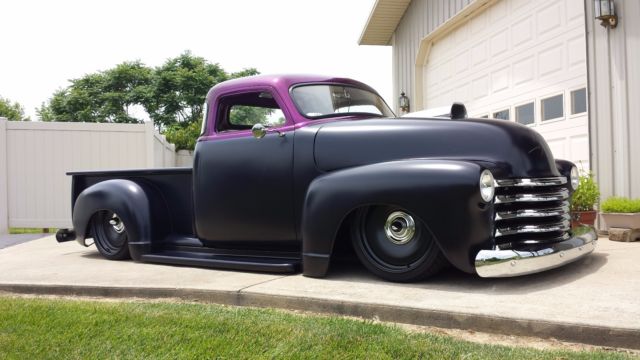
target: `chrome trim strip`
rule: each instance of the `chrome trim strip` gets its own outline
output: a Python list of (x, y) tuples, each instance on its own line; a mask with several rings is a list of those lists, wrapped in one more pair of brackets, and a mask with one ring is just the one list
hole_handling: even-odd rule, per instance
[(495, 180), (496, 184), (496, 187), (513, 187), (511, 186), (520, 187), (547, 186), (552, 186), (563, 185), (567, 183), (567, 177), (548, 177), (546, 178), (527, 178), (509, 179)]
[(566, 189), (561, 189), (561, 190), (552, 192), (540, 193), (534, 193), (499, 195), (495, 195), (495, 203), (498, 204), (506, 203), (523, 202), (534, 202), (557, 201), (561, 201), (565, 200), (569, 198), (569, 191)]
[(565, 214), (562, 221), (553, 223), (549, 223), (533, 225), (524, 225), (509, 227), (500, 227), (496, 228), (495, 233), (495, 237), (499, 237), (503, 236), (520, 234), (533, 233), (544, 233), (551, 232), (566, 231), (570, 230), (570, 215)]
[(565, 241), (547, 245), (543, 245), (539, 250), (535, 251), (501, 250), (482, 250), (475, 256), (475, 269), (479, 276), (484, 277), (511, 277), (535, 273), (558, 267), (577, 260), (589, 254), (595, 249), (597, 242), (597, 236), (594, 230), (589, 227), (584, 226), (577, 228), (574, 232), (574, 236)]
[(569, 212), (570, 208), (569, 203), (570, 202), (564, 201), (560, 207), (547, 208), (533, 209), (524, 209), (505, 211), (500, 211), (496, 212), (495, 219), (496, 221), (501, 220), (535, 218), (561, 216)]

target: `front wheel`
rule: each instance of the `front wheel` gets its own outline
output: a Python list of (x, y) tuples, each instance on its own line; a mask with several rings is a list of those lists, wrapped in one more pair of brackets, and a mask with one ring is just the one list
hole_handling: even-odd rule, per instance
[(92, 219), (91, 226), (92, 232), (96, 246), (101, 254), (106, 258), (112, 260), (121, 260), (130, 258), (128, 243), (128, 237), (126, 229), (120, 217), (115, 212), (108, 211), (101, 211), (95, 214)]
[(406, 210), (398, 207), (388, 206), (373, 206), (358, 210), (352, 223), (351, 234), (353, 247), (358, 257), (365, 267), (378, 276), (390, 281), (399, 282), (408, 282), (420, 280), (435, 274), (445, 266), (447, 262), (432, 235), (421, 220)]

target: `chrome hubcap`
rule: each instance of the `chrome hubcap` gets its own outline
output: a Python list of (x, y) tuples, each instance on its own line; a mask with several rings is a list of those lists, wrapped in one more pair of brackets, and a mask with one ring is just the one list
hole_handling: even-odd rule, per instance
[(124, 225), (119, 217), (114, 213), (112, 217), (109, 221), (109, 223), (118, 234), (121, 234), (125, 229)]
[(411, 241), (414, 237), (416, 229), (415, 222), (412, 216), (402, 211), (395, 211), (388, 216), (384, 228), (387, 239), (395, 244), (401, 245), (406, 244)]

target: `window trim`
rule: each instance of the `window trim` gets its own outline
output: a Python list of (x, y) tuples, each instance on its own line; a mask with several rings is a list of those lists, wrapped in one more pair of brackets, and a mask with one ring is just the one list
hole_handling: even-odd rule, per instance
[(262, 86), (258, 87), (249, 87), (226, 93), (218, 98), (214, 105), (216, 109), (208, 113), (215, 113), (215, 123), (213, 127), (213, 134), (220, 135), (234, 134), (251, 136), (251, 129), (234, 129), (220, 130), (221, 118), (228, 119), (229, 115), (230, 107), (228, 104), (224, 104), (224, 99), (235, 96), (250, 93), (268, 92), (272, 95), (274, 100), (278, 105), (285, 117), (285, 123), (276, 127), (272, 127), (272, 129), (279, 129), (295, 125), (287, 107), (283, 105), (284, 103), (275, 88), (267, 86)]
[[(546, 124), (563, 120), (565, 120), (567, 115), (566, 108), (566, 99), (565, 92), (563, 91), (561, 92), (557, 92), (551, 95), (540, 97), (539, 104), (540, 115), (539, 120), (540, 124)], [(558, 96), (562, 96), (562, 116), (548, 119), (544, 119), (544, 101)]]

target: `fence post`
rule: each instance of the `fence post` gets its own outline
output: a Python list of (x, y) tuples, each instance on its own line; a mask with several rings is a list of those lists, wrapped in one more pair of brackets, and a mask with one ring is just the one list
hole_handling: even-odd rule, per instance
[(146, 158), (147, 168), (155, 168), (154, 150), (155, 136), (154, 137), (155, 129), (153, 121), (145, 122), (145, 131), (146, 153)]
[(0, 235), (4, 234), (8, 234), (9, 230), (8, 201), (8, 163), (7, 126), (7, 119), (0, 116)]

